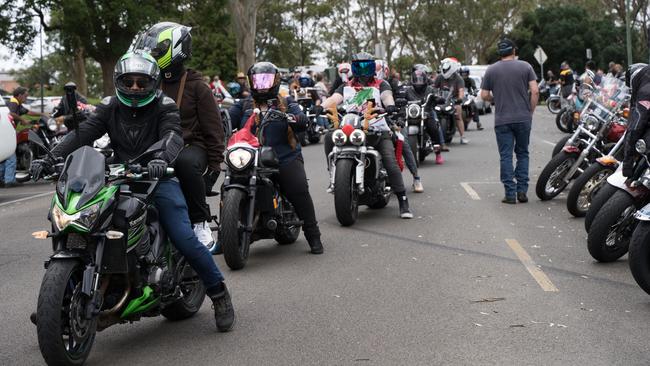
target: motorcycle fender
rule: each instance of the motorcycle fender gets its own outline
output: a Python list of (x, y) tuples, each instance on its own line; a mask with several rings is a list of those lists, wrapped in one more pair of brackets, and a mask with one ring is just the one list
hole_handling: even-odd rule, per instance
[(625, 183), (627, 179), (627, 178), (623, 176), (622, 171), (623, 170), (619, 167), (616, 172), (610, 175), (607, 179), (608, 184), (627, 191), (629, 188)]
[(635, 219), (642, 221), (650, 221), (650, 204), (646, 204), (643, 208), (637, 210), (635, 214), (634, 215)]
[(83, 253), (75, 251), (59, 251), (50, 256), (50, 260), (65, 259), (83, 259), (86, 257)]
[(415, 135), (419, 134), (419, 126), (414, 126), (410, 125), (412, 126), (408, 126), (408, 135)]
[(609, 166), (615, 167), (617, 166), (619, 162), (612, 156), (608, 155), (596, 159), (596, 162), (605, 167), (611, 167)]
[(565, 152), (570, 153), (579, 153), (580, 151), (580, 149), (578, 147), (570, 145), (565, 145), (562, 150)]
[(242, 184), (228, 184), (230, 185), (223, 187), (224, 191), (226, 191), (234, 189), (239, 189), (246, 192), (248, 191), (248, 187)]

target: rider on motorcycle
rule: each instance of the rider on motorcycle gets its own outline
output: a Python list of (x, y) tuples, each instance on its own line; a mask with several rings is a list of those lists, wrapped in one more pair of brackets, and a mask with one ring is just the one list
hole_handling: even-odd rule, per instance
[(631, 108), (628, 120), (628, 128), (625, 137), (623, 168), (622, 172), (625, 177), (631, 177), (634, 172), (634, 164), (636, 155), (635, 146), (637, 140), (643, 139), (650, 144), (650, 66), (642, 63), (630, 65), (627, 71), (626, 76), (626, 85), (631, 88), (631, 95), (630, 104)]
[[(376, 95), (375, 102), (377, 106), (383, 106), (384, 110), (389, 114), (393, 114), (398, 111), (393, 98), (393, 94), (390, 85), (386, 81), (375, 78), (376, 67), (374, 57), (367, 53), (361, 52), (353, 56), (351, 66), (353, 77), (350, 81), (340, 86), (323, 104), (323, 108), (328, 109), (336, 106), (344, 102), (349, 102), (360, 90), (374, 89), (373, 95)], [(401, 218), (408, 219), (414, 217), (409, 208), (407, 196), (402, 176), (396, 160), (394, 147), (390, 135), (386, 134), (377, 147), (378, 152), (382, 155), (382, 160), (388, 174), (390, 185), (398, 198)], [(331, 150), (327, 152), (327, 144), (326, 147), (326, 156)], [(331, 139), (326, 138), (326, 141)]]
[[(469, 77), (470, 73), (469, 67), (463, 66), (460, 71), (460, 74), (463, 79), (465, 87), (469, 94), (476, 96), (479, 91), (474, 80)], [(484, 130), (480, 122), (478, 110), (476, 104), (473, 100), (470, 104), (470, 109), (471, 107), (473, 121), (477, 123), (477, 130)]]
[(436, 157), (436, 164), (443, 164), (444, 160), (441, 154), (441, 147), (444, 142), (438, 123), (436, 114), (433, 107), (435, 101), (435, 91), (433, 87), (428, 84), (428, 76), (424, 68), (419, 65), (413, 65), (410, 84), (405, 89), (405, 96), (408, 101), (416, 101), (421, 102), (425, 100), (428, 95), (433, 94), (434, 96), (430, 100), (430, 104), (426, 106), (429, 117), (425, 123), (426, 131), (434, 144), (434, 150)]
[[(293, 119), (276, 120), (265, 128), (263, 138), (265, 145), (272, 147), (280, 162), (279, 174), (277, 177), (282, 193), (294, 207), (299, 218), (304, 222), (302, 229), (313, 254), (322, 254), (324, 249), (320, 238), (321, 234), (317, 222), (313, 202), (310, 194), (300, 145), (295, 134), (306, 128), (307, 120), (297, 103), (290, 97), (284, 98), (279, 96), (280, 80), (280, 73), (277, 67), (269, 62), (258, 62), (248, 69), (248, 78), (251, 88), (252, 97), (240, 101), (231, 107), (229, 111), (233, 124), (233, 128), (242, 128), (257, 107), (263, 113), (271, 109), (278, 109), (283, 112), (292, 115)], [(259, 114), (257, 124), (261, 123)], [(254, 128), (253, 133), (258, 132)]]
[(466, 144), (470, 141), (464, 137), (464, 123), (462, 120), (462, 103), (465, 91), (465, 84), (461, 77), (457, 74), (460, 67), (459, 62), (454, 58), (444, 58), (441, 63), (441, 72), (434, 81), (433, 87), (437, 89), (448, 89), (452, 93), (455, 104), (455, 117), (457, 126), (460, 136), (460, 144)]
[[(183, 146), (181, 122), (178, 109), (173, 99), (167, 97), (159, 90), (160, 72), (156, 60), (149, 54), (140, 50), (127, 53), (120, 58), (115, 68), (114, 77), (116, 96), (104, 98), (97, 108), (78, 129), (68, 134), (52, 151), (52, 155), (63, 158), (81, 146), (90, 145), (107, 132), (114, 150), (115, 163), (126, 162), (144, 153), (148, 148), (156, 143), (162, 142), (164, 150), (156, 155), (147, 165), (150, 179), (160, 180), (155, 195), (155, 205), (159, 212), (160, 222), (174, 245), (200, 277), (206, 287), (206, 292), (213, 302), (217, 329), (222, 332), (229, 331), (234, 324), (235, 316), (230, 296), (222, 275), (208, 250), (197, 238), (190, 223), (187, 206), (179, 184), (177, 180), (164, 178), (166, 169), (174, 164)], [(30, 170), (32, 176), (36, 181), (40, 176), (53, 173), (54, 162), (49, 156), (41, 160), (34, 160)]]
[(172, 22), (161, 22), (151, 27), (135, 41), (134, 49), (140, 49), (150, 53), (156, 60), (163, 76), (161, 88), (164, 94), (172, 98), (180, 109), (181, 123), (183, 130), (184, 147), (176, 158), (175, 171), (187, 202), (190, 220), (197, 237), (211, 252), (215, 252), (216, 247), (210, 226), (212, 219), (210, 208), (206, 201), (206, 193), (211, 191), (219, 176), (224, 156), (224, 131), (220, 111), (209, 87), (203, 80), (201, 73), (185, 67), (184, 62), (191, 57), (191, 28)]

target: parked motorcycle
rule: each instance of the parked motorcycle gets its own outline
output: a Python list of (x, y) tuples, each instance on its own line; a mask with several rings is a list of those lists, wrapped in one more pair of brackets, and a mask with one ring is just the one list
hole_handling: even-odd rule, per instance
[(473, 120), (475, 108), (475, 103), (476, 93), (472, 94), (466, 93), (464, 100), (462, 104), (462, 118), (464, 125), (465, 130), (467, 130), (469, 125)]
[[(242, 269), (248, 260), (250, 244), (262, 239), (274, 239), (281, 245), (294, 243), (298, 238), (302, 224), (290, 202), (283, 196), (278, 184), (272, 177), (279, 174), (279, 161), (273, 149), (267, 146), (260, 146), (259, 137), (263, 136), (264, 130), (270, 123), (277, 123), (278, 119), (290, 118), (287, 114), (271, 109), (261, 115), (262, 120), (258, 128), (256, 137), (250, 133), (254, 120), (253, 116), (243, 128), (232, 136), (228, 144), (225, 161), (227, 166), (224, 182), (222, 187), (220, 239), (226, 264), (233, 270)], [(261, 114), (257, 108), (254, 114)]]
[[(630, 269), (633, 276), (638, 285), (646, 292), (650, 295), (650, 199), (643, 206), (638, 208), (634, 215), (636, 226), (633, 231), (630, 239), (628, 260)], [(645, 141), (639, 140), (635, 146), (637, 152), (642, 155), (643, 163), (646, 167), (642, 177), (636, 181), (638, 187), (643, 187), (647, 192), (650, 191), (650, 162), (648, 159), (648, 149)]]
[[(144, 317), (163, 316), (171, 320), (179, 320), (191, 317), (201, 308), (205, 295), (205, 288), (195, 272), (169, 241), (158, 220), (158, 213), (152, 201), (159, 181), (147, 179), (147, 170), (139, 164), (161, 150), (162, 145), (154, 145), (147, 152), (126, 164), (110, 165), (107, 170), (104, 156), (91, 147), (83, 146), (75, 151), (63, 162), (58, 158), (54, 174), (46, 179), (58, 181), (48, 217), (51, 222), (51, 231), (34, 232), (33, 236), (38, 239), (52, 238), (53, 254), (45, 264), (46, 271), (39, 292), (36, 320), (39, 346), (46, 363), (60, 365), (79, 365), (84, 363), (90, 352), (97, 332), (116, 324), (136, 321)], [(42, 141), (36, 134), (30, 132), (30, 140), (46, 150)], [(168, 174), (173, 174), (173, 169), (168, 169)]]
[(334, 195), (336, 216), (341, 226), (349, 226), (354, 224), (358, 217), (358, 211), (359, 205), (366, 205), (373, 209), (379, 209), (384, 207), (389, 203), (391, 192), (388, 181), (388, 175), (383, 166), (382, 157), (376, 147), (390, 130), (386, 121), (387, 114), (375, 114), (373, 101), (368, 101), (368, 107), (364, 113), (350, 110), (334, 117), (334, 130), (332, 134), (332, 140), (335, 146), (328, 156), (328, 164), (330, 172), (330, 190)]

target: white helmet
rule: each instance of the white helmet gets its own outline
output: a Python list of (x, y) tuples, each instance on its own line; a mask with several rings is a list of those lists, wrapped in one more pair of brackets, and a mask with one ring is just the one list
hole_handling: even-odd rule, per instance
[(352, 68), (350, 64), (348, 63), (342, 63), (338, 65), (337, 71), (343, 82), (345, 82), (349, 81), (352, 77)]
[(460, 67), (460, 63), (454, 58), (446, 58), (441, 61), (441, 72), (444, 78), (447, 79), (451, 78), (459, 69)]

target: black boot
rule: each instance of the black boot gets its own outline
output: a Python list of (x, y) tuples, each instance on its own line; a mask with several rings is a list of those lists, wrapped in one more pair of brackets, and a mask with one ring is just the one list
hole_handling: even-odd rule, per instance
[(307, 240), (312, 254), (322, 254), (324, 251), (323, 245), (319, 236), (308, 237)]
[(214, 309), (216, 325), (219, 332), (228, 332), (233, 328), (235, 321), (235, 314), (230, 295), (226, 286), (225, 283), (222, 283), (222, 291), (215, 294), (207, 293), (213, 303), (213, 309)]
[(398, 198), (399, 204), (400, 217), (404, 219), (409, 219), (413, 218), (413, 214), (411, 212), (409, 208), (408, 200), (405, 192), (401, 192), (396, 194)]

